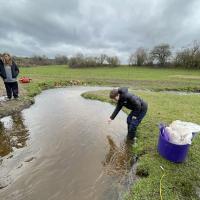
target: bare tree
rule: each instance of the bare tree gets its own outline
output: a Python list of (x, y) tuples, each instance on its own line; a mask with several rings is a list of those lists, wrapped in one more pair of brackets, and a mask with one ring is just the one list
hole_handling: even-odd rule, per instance
[(158, 62), (161, 66), (165, 65), (168, 59), (171, 55), (171, 52), (169, 44), (161, 44), (159, 45), (154, 47), (152, 51), (151, 52), (152, 58), (158, 61)]
[(116, 56), (110, 57), (108, 56), (106, 60), (107, 60), (107, 63), (111, 66), (116, 67), (114, 66), (119, 66), (120, 65), (120, 61), (118, 57)]
[(153, 66), (154, 65), (153, 60), (154, 62), (154, 59), (151, 54), (152, 53), (147, 52), (147, 57), (146, 58), (145, 65), (149, 66)]
[(141, 66), (146, 62), (147, 58), (147, 53), (145, 49), (141, 47), (137, 49), (135, 53), (136, 63), (138, 66)]
[(99, 60), (99, 64), (102, 65), (104, 64), (107, 58), (107, 55), (105, 54), (101, 54), (98, 59)]
[(85, 59), (83, 54), (81, 53), (77, 53), (76, 56), (70, 58), (68, 65), (69, 63), (69, 67), (75, 68), (78, 67), (84, 67), (85, 65)]
[(55, 57), (55, 64), (59, 64), (57, 65), (64, 64), (68, 64), (68, 57), (63, 55), (58, 55), (56, 56)]
[(177, 52), (177, 53), (174, 60), (175, 64), (175, 65), (180, 66), (187, 68), (200, 68), (200, 43), (198, 41), (194, 41), (191, 47), (184, 48), (182, 51)]
[(30, 65), (48, 65), (52, 63), (52, 61), (45, 55), (39, 56), (41, 55), (34, 55), (33, 57), (29, 58), (29, 61)]
[(95, 57), (89, 56), (91, 57), (86, 57), (84, 60), (84, 66), (87, 67), (96, 67), (97, 65), (97, 61), (96, 57)]
[(129, 66), (134, 66), (136, 63), (135, 54), (133, 52), (129, 57), (128, 62)]
[(88, 56), (86, 57), (82, 54), (79, 53), (75, 56), (70, 58), (69, 62), (69, 66), (73, 68), (83, 67), (81, 68), (88, 67), (97, 67), (99, 63), (99, 61), (98, 63), (99, 59), (98, 57)]

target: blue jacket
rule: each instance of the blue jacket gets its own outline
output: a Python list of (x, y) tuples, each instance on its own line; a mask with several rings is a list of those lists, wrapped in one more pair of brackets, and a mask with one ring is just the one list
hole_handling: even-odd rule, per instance
[[(12, 78), (16, 78), (17, 77), (19, 73), (19, 69), (15, 63), (14, 60), (11, 66), (12, 76)], [(0, 59), (0, 75), (3, 79), (3, 80), (7, 78), (6, 75), (6, 71), (5, 70), (3, 61)]]
[(142, 107), (147, 105), (142, 99), (135, 95), (131, 94), (128, 92), (128, 88), (119, 88), (118, 91), (119, 97), (119, 101), (118, 99), (117, 105), (115, 109), (110, 118), (111, 119), (113, 120), (117, 115), (122, 108), (124, 106), (129, 109), (134, 111), (139, 112), (142, 110)]

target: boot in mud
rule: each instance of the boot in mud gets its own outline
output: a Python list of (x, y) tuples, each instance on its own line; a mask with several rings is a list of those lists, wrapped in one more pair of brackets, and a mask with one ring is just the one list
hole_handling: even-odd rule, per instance
[(129, 128), (127, 136), (127, 140), (133, 140), (136, 136), (136, 128), (135, 127), (133, 128)]

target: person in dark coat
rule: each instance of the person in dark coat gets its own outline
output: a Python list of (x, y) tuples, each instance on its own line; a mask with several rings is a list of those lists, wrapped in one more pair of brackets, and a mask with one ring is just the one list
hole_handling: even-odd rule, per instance
[(3, 79), (7, 94), (7, 98), (10, 99), (12, 98), (12, 95), (16, 100), (18, 97), (18, 92), (19, 94), (18, 86), (17, 77), (19, 73), (19, 69), (15, 63), (12, 59), (12, 58), (9, 53), (5, 53), (2, 56), (1, 60), (0, 58), (0, 75), (2, 78)]
[(139, 97), (135, 95), (128, 92), (128, 88), (119, 88), (117, 89), (113, 89), (110, 93), (110, 98), (116, 101), (117, 103), (117, 105), (109, 120), (108, 119), (109, 124), (112, 120), (114, 120), (117, 115), (122, 108), (123, 106), (127, 108), (131, 111), (127, 118), (128, 132), (127, 139), (131, 139), (132, 141), (136, 135), (136, 131), (138, 126), (141, 122), (142, 120), (145, 116), (147, 112), (148, 106), (146, 102)]

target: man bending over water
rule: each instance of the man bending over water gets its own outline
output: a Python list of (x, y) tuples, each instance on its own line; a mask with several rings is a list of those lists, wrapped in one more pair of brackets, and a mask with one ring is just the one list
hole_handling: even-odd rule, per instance
[(119, 88), (117, 89), (113, 89), (110, 93), (110, 98), (116, 101), (117, 103), (117, 105), (109, 120), (108, 119), (109, 124), (112, 120), (114, 120), (117, 115), (122, 108), (124, 106), (130, 110), (132, 110), (131, 111), (127, 118), (128, 132), (127, 139), (133, 140), (136, 135), (136, 131), (138, 126), (141, 122), (142, 120), (145, 116), (147, 112), (148, 107), (147, 103), (137, 96), (128, 92), (128, 88)]

